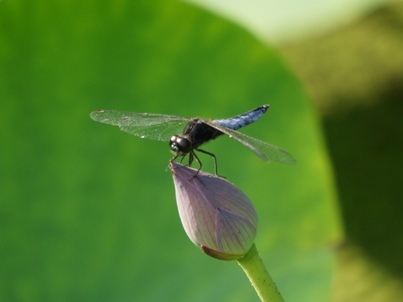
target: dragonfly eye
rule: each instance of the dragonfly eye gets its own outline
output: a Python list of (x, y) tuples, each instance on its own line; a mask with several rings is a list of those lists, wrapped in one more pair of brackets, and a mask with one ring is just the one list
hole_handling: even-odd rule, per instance
[(192, 145), (190, 141), (186, 138), (175, 135), (171, 137), (170, 142), (170, 148), (172, 152), (176, 155), (184, 155), (188, 153), (192, 150)]

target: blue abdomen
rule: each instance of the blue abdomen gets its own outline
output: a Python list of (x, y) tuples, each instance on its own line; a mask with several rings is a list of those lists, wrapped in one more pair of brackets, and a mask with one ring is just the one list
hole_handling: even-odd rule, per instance
[(269, 107), (268, 105), (264, 105), (255, 109), (240, 115), (231, 118), (225, 119), (216, 120), (210, 121), (214, 124), (231, 129), (236, 130), (248, 125), (254, 122), (260, 118), (267, 110)]

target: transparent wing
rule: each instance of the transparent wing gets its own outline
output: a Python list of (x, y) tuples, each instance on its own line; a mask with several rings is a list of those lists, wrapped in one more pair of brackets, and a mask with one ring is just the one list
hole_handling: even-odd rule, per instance
[(208, 125), (226, 134), (230, 137), (233, 138), (248, 148), (252, 151), (262, 159), (268, 162), (268, 161), (273, 160), (281, 163), (288, 164), (296, 164), (296, 161), (291, 154), (290, 154), (285, 150), (281, 148), (276, 146), (254, 138), (237, 131), (221, 126), (215, 124), (211, 122), (203, 121)]
[(108, 110), (99, 110), (91, 112), (90, 116), (94, 121), (119, 127), (123, 131), (135, 136), (159, 141), (169, 141), (172, 135), (182, 133), (183, 129), (190, 119), (185, 117), (169, 115), (145, 113), (126, 112), (122, 111)]

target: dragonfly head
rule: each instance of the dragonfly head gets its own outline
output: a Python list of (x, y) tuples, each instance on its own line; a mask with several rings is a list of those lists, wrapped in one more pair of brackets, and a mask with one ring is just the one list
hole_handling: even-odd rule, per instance
[(176, 135), (175, 135), (171, 137), (170, 142), (170, 149), (173, 154), (177, 156), (183, 156), (190, 152), (193, 148), (191, 141), (187, 138)]

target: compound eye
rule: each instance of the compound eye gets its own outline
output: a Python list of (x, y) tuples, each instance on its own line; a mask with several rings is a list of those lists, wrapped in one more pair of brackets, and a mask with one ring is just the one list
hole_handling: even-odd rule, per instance
[(192, 145), (190, 141), (186, 138), (181, 137), (176, 135), (175, 135), (171, 137), (170, 141), (170, 145), (171, 151), (175, 153), (176, 154), (182, 155), (186, 154), (192, 150)]

